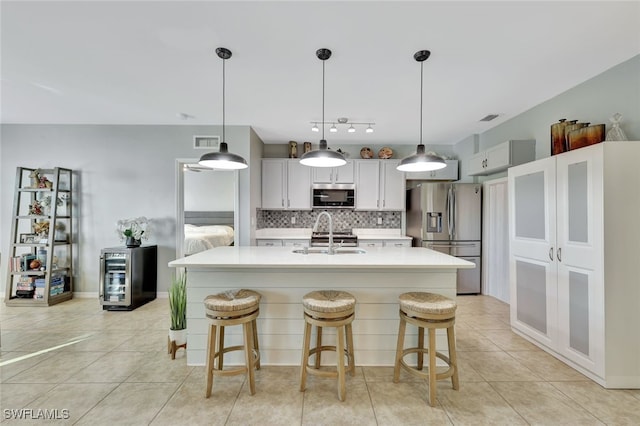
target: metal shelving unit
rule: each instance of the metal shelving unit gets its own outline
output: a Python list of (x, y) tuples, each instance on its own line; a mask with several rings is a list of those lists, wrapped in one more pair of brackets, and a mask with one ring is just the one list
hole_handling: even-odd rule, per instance
[[(17, 167), (13, 209), (9, 266), (7, 274), (5, 304), (9, 306), (49, 306), (71, 299), (73, 295), (73, 229), (73, 170), (59, 167), (51, 169), (36, 169), (24, 167)], [(48, 228), (35, 233), (34, 229), (41, 227), (48, 222)], [(32, 294), (27, 289), (30, 285), (33, 289)]]

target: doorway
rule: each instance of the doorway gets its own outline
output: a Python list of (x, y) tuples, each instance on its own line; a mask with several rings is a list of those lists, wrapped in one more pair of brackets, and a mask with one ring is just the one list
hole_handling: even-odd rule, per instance
[(235, 232), (238, 228), (239, 184), (239, 175), (237, 171), (224, 171), (207, 168), (198, 165), (198, 159), (176, 159), (176, 258), (181, 258), (185, 256), (185, 223), (196, 226), (219, 225), (228, 225)]
[(484, 289), (483, 293), (494, 297), (506, 303), (510, 303), (509, 278), (509, 233), (508, 210), (508, 188), (507, 177), (483, 182), (483, 236), (483, 275)]

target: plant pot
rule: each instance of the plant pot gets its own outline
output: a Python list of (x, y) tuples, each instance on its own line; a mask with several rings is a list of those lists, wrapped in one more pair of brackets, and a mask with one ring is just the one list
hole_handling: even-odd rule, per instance
[(187, 343), (187, 332), (186, 328), (181, 330), (169, 330), (169, 340), (173, 342), (175, 342), (176, 346), (178, 346), (183, 345)]
[(133, 237), (127, 237), (126, 242), (126, 247), (130, 248), (135, 247), (139, 247), (141, 244), (141, 240), (137, 239), (136, 239)]

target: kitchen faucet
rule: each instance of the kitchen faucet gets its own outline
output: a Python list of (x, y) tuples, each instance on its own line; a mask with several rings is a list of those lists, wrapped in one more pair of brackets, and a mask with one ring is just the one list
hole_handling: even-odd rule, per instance
[(320, 219), (323, 215), (327, 216), (329, 224), (329, 237), (328, 250), (328, 254), (331, 255), (335, 254), (335, 251), (333, 241), (333, 232), (332, 217), (327, 211), (323, 211), (318, 214), (313, 228), (313, 232), (317, 232)]

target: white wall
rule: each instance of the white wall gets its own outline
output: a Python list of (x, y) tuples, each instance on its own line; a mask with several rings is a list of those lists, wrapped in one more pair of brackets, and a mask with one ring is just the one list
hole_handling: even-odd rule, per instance
[[(175, 159), (180, 158), (198, 158), (206, 151), (193, 149), (193, 135), (218, 135), (220, 126), (133, 126), (111, 125), (33, 125), (3, 124), (1, 128), (0, 153), (0, 249), (3, 253), (0, 277), (3, 294), (6, 280), (6, 258), (9, 254), (9, 239), (16, 167), (21, 166), (45, 168), (59, 166), (76, 170), (76, 222), (79, 228), (75, 249), (78, 258), (75, 274), (76, 292), (98, 292), (99, 255), (101, 248), (122, 246), (114, 230), (116, 221), (123, 218), (145, 216), (152, 220), (154, 230), (147, 244), (158, 244), (158, 291), (166, 291), (173, 271), (166, 264), (175, 258), (176, 207), (175, 202)], [(250, 159), (250, 128), (246, 126), (227, 126), (226, 133), (230, 151)], [(255, 164), (239, 172), (241, 189), (241, 205), (248, 209), (251, 201), (249, 188), (252, 170), (261, 166)], [(239, 222), (241, 241), (248, 241), (250, 224), (248, 210)]]
[(235, 174), (227, 171), (208, 170), (198, 172), (191, 170), (184, 170), (184, 211), (234, 211), (235, 183)]
[[(468, 138), (458, 144), (457, 151), (460, 155), (460, 159), (464, 164), (472, 154), (511, 139), (536, 139), (536, 160), (550, 156), (550, 126), (562, 118), (573, 119), (594, 124), (605, 124), (608, 131), (610, 127), (610, 118), (616, 111), (623, 115), (622, 128), (630, 140), (640, 140), (640, 54), (581, 84), (574, 87), (489, 130), (478, 135), (477, 142), (472, 138)], [(481, 181), (492, 178), (506, 176), (506, 172), (479, 179)], [(467, 149), (474, 144), (478, 144), (475, 150)]]

